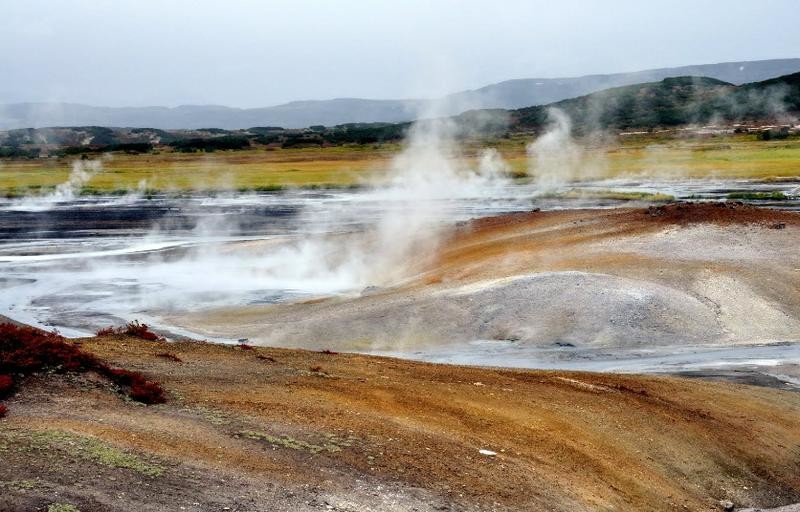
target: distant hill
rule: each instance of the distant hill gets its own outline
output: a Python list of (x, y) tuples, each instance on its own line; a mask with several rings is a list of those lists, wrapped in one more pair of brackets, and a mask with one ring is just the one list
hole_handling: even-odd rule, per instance
[[(573, 131), (580, 133), (606, 130), (651, 129), (711, 123), (796, 123), (800, 113), (800, 72), (759, 82), (737, 85), (707, 77), (673, 77), (654, 82), (613, 88), (545, 105), (512, 110), (496, 109), (471, 110), (451, 118), (462, 137), (502, 137), (515, 132), (540, 132), (550, 123), (549, 109), (556, 108), (570, 116)], [(32, 128), (0, 131), (0, 157), (35, 158), (42, 154), (63, 155), (114, 151), (147, 152), (158, 146), (170, 146), (173, 150), (189, 152), (244, 149), (256, 145), (289, 147), (346, 144), (366, 144), (401, 140), (411, 123), (399, 123), (355, 123), (294, 129), (267, 126), (236, 130), (213, 128), (189, 130), (165, 130), (154, 128), (112, 128), (99, 126)], [(790, 130), (786, 127), (775, 136), (789, 136)]]
[[(169, 129), (195, 129), (207, 127), (238, 129), (256, 126), (278, 126), (288, 128), (300, 128), (316, 125), (330, 126), (348, 123), (405, 122), (416, 119), (420, 113), (431, 112), (431, 100), (374, 100), (351, 98), (328, 100), (300, 101), (264, 108), (242, 109), (219, 106), (139, 107), (101, 107), (64, 103), (24, 103), (0, 105), (0, 129), (57, 126), (106, 126)], [(474, 90), (455, 93), (437, 101), (436, 114), (441, 115), (454, 115), (473, 109), (514, 109), (551, 103), (614, 87), (657, 81), (670, 77), (685, 76), (705, 76), (735, 85), (759, 81), (800, 71), (800, 59), (777, 59), (773, 60), (734, 62), (649, 70), (636, 72), (566, 78), (536, 78), (505, 81)]]
[(639, 84), (609, 89), (576, 98), (556, 102), (549, 105), (522, 108), (510, 112), (510, 127), (511, 131), (536, 130), (548, 124), (548, 109), (555, 107), (568, 114), (577, 132), (586, 132), (598, 129), (648, 129), (717, 122), (750, 122), (761, 121), (784, 122), (797, 119), (800, 114), (800, 72), (776, 78), (737, 86), (720, 80), (704, 77), (682, 77), (668, 78), (658, 82)]
[(761, 81), (771, 78), (791, 74), (800, 71), (800, 59), (777, 59), (771, 60), (733, 62), (655, 69), (629, 73), (591, 75), (575, 78), (537, 79), (525, 79), (511, 80), (487, 86), (480, 89), (454, 94), (449, 98), (457, 98), (460, 104), (478, 104), (485, 108), (518, 109), (524, 107), (548, 104), (611, 88), (628, 85), (657, 82), (669, 77), (692, 76), (712, 78), (735, 85)]

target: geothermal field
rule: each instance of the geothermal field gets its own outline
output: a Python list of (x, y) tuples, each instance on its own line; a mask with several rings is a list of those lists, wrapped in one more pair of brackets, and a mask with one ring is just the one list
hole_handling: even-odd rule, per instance
[[(41, 329), (118, 367), (140, 372), (160, 389), (153, 397), (126, 383), (108, 386), (102, 374), (31, 375), (11, 399), (0, 436), (7, 493), (0, 501), (4, 508), (24, 510), (58, 498), (87, 510), (125, 509), (260, 510), (716, 510), (728, 505), (771, 506), (799, 501), (800, 392), (800, 180), (791, 166), (779, 175), (731, 176), (731, 169), (699, 175), (691, 162), (664, 170), (643, 170), (655, 155), (702, 151), (708, 142), (682, 141), (680, 151), (645, 139), (645, 164), (636, 161), (630, 173), (609, 173), (603, 158), (557, 126), (525, 144), (525, 173), (509, 171), (515, 154), (482, 147), (469, 158), (444, 123), (414, 127), (405, 142), (346, 187), (293, 187), (277, 190), (152, 190), (143, 185), (123, 193), (86, 192), (86, 185), (113, 171), (114, 157), (73, 160), (63, 182), (38, 194), (10, 195), (0, 203), (0, 309), (7, 320)], [(765, 143), (723, 134), (721, 140), (753, 147)], [(138, 398), (122, 402), (114, 389)], [(621, 142), (607, 151), (632, 149)], [(4, 333), (7, 344), (21, 334)]]
[(413, 359), (485, 366), (660, 373), (708, 372), (773, 379), (783, 388), (797, 388), (799, 314), (796, 210), (800, 210), (800, 180), (788, 175), (763, 178), (691, 177), (691, 167), (602, 177), (601, 160), (557, 126), (527, 145), (529, 172), (511, 178), (508, 164), (496, 149), (482, 149), (474, 160), (460, 160), (458, 144), (443, 124), (417, 128), (388, 164), (388, 170), (361, 175), (359, 186), (342, 189), (290, 189), (267, 192), (230, 190), (176, 193), (133, 190), (123, 195), (80, 195), (83, 186), (105, 172), (102, 160), (75, 161), (68, 179), (47, 194), (2, 200), (0, 267), (3, 271), (2, 315), (72, 337), (88, 336), (105, 327), (138, 319), (169, 338), (380, 354)]
[(800, 57), (795, 2), (673, 0), (644, 2), (434, 0), (401, 2), (72, 0), (8, 0), (0, 13), (0, 512), (800, 512)]

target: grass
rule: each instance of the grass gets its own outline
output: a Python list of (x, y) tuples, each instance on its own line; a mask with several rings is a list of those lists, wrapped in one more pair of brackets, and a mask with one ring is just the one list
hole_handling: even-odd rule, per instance
[(727, 195), (727, 199), (738, 200), (769, 200), (784, 201), (790, 198), (780, 191), (773, 191), (771, 192), (732, 192)]
[(58, 430), (27, 430), (11, 431), (0, 432), (0, 436), (7, 441), (6, 445), (18, 451), (31, 451), (44, 452), (50, 454), (58, 453), (70, 457), (98, 463), (111, 468), (127, 469), (148, 477), (160, 477), (164, 472), (164, 468), (157, 464), (149, 462), (130, 452), (124, 451), (97, 438), (78, 435)]
[(623, 201), (638, 201), (661, 202), (670, 201), (674, 200), (674, 196), (662, 193), (655, 193), (639, 191), (620, 191), (601, 189), (572, 189), (562, 193), (550, 193), (539, 196), (545, 198), (570, 199), (605, 199)]
[[(780, 177), (795, 177), (800, 175), (800, 141), (757, 141), (748, 136), (731, 136), (705, 140), (691, 140), (650, 138), (643, 140), (625, 141), (619, 145), (588, 148), (583, 155), (584, 161), (591, 162), (589, 177), (614, 177), (642, 175), (676, 178), (772, 179)], [(527, 156), (517, 154), (510, 157), (509, 162), (514, 170), (524, 169), (527, 164)]]
[[(353, 187), (385, 177), (393, 158), (402, 149), (398, 144), (267, 150), (263, 148), (240, 151), (226, 151), (211, 153), (182, 153), (162, 152), (157, 154), (117, 155), (103, 162), (103, 171), (94, 176), (82, 191), (87, 194), (121, 194), (138, 190), (143, 179), (149, 194), (157, 192), (214, 191), (231, 190), (269, 192), (290, 188)], [(590, 163), (592, 177), (609, 177), (644, 174), (671, 177), (702, 178), (706, 177), (775, 179), (800, 175), (800, 139), (777, 141), (759, 141), (749, 135), (718, 136), (707, 139), (685, 139), (655, 135), (631, 138), (606, 144), (584, 142), (583, 161)], [(67, 179), (73, 159), (0, 160), (0, 193), (11, 196), (46, 193)], [(522, 135), (482, 144), (468, 144), (464, 149), (464, 160), (474, 165), (482, 148), (489, 146), (497, 149), (509, 165), (511, 176), (524, 177), (530, 168), (526, 148), (531, 139)]]

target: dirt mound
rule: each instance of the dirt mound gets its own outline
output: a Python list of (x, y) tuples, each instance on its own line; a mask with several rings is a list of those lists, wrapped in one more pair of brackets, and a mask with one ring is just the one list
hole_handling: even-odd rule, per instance
[(236, 339), (244, 336), (258, 343), (294, 347), (319, 348), (334, 341), (341, 350), (374, 350), (415, 351), (419, 346), (493, 339), (506, 331), (524, 343), (549, 344), (562, 340), (577, 345), (633, 346), (638, 344), (745, 343), (781, 341), (800, 338), (800, 252), (800, 214), (756, 208), (735, 203), (678, 203), (649, 209), (628, 209), (537, 212), (500, 216), (459, 225), (430, 267), (403, 286), (368, 292), (359, 297), (338, 298), (293, 304), (260, 305), (203, 312), (169, 320), (194, 332)]

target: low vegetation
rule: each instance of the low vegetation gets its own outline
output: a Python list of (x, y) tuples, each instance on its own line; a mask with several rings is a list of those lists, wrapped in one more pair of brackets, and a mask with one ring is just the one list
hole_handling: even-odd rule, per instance
[[(84, 193), (124, 195), (135, 191), (148, 198), (158, 194), (210, 193), (225, 191), (267, 193), (296, 188), (353, 188), (384, 180), (391, 166), (391, 160), (402, 147), (398, 144), (267, 150), (263, 148), (218, 152), (214, 154), (165, 152), (159, 154), (119, 155), (103, 163), (103, 170), (96, 174), (84, 188)], [(626, 137), (600, 145), (589, 140), (581, 141), (584, 150), (582, 156), (596, 171), (593, 177), (655, 176), (681, 178), (701, 178), (710, 176), (733, 179), (783, 179), (795, 176), (800, 165), (800, 138), (763, 141), (753, 134), (734, 134), (699, 137), (655, 133)], [(0, 176), (0, 194), (13, 197), (53, 193), (57, 185), (68, 180), (73, 158), (2, 161)], [(531, 136), (521, 134), (487, 143), (470, 143), (466, 145), (463, 158), (464, 165), (477, 165), (481, 149), (488, 146), (496, 149), (509, 166), (509, 176), (525, 180), (529, 172), (537, 173), (526, 152)]]
[(600, 189), (572, 189), (568, 191), (560, 193), (550, 193), (539, 197), (545, 198), (562, 199), (604, 199), (620, 201), (631, 201), (662, 202), (671, 201), (675, 199), (672, 195), (660, 193), (637, 191), (623, 191)]
[(733, 192), (728, 194), (726, 198), (733, 200), (761, 200), (784, 201), (788, 200), (789, 198), (786, 194), (780, 191), (760, 192), (747, 191), (745, 192)]
[(99, 330), (95, 333), (99, 336), (116, 335), (122, 335), (139, 338), (148, 341), (162, 341), (164, 338), (151, 331), (148, 325), (138, 322), (138, 320), (131, 321), (123, 326), (117, 327), (110, 326)]
[(6, 445), (19, 451), (54, 452), (66, 455), (70, 457), (98, 463), (111, 468), (128, 469), (145, 476), (156, 477), (163, 475), (164, 469), (161, 465), (149, 461), (97, 438), (59, 430), (49, 429), (41, 430), (15, 429), (1, 433), (0, 437)]
[[(5, 323), (0, 325), (0, 399), (7, 398), (24, 382), (25, 378), (38, 373), (81, 373), (94, 372), (112, 381), (132, 399), (147, 404), (165, 403), (164, 391), (158, 383), (149, 380), (140, 373), (113, 367), (93, 355), (83, 351), (76, 345), (69, 342), (55, 332), (47, 332), (37, 329)], [(3, 404), (0, 416), (5, 415), (7, 409)]]

